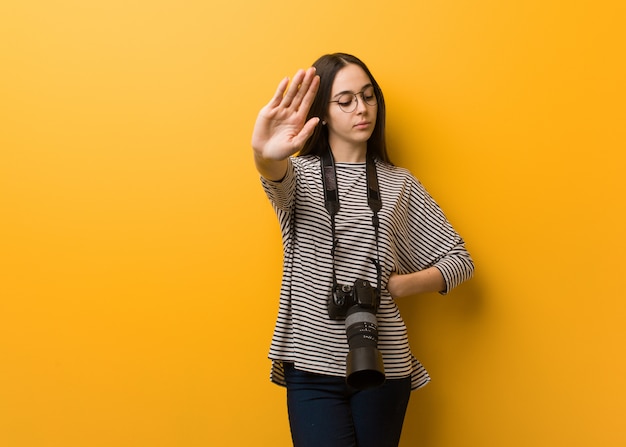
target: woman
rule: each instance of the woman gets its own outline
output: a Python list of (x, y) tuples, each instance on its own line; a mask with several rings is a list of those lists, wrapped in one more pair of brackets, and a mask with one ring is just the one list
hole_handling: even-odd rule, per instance
[[(435, 291), (445, 293), (472, 276), (474, 265), (461, 239), (423, 187), (407, 170), (393, 166), (388, 158), (385, 141), (385, 106), (381, 89), (364, 63), (352, 55), (340, 53), (322, 56), (310, 69), (298, 71), (290, 82), (283, 78), (270, 102), (259, 112), (252, 138), (255, 162), (264, 188), (277, 213), (283, 238), (284, 264), (278, 316), (269, 355), (272, 360), (271, 381), (287, 387), (288, 414), (295, 447), (397, 446), (411, 390), (426, 385), (430, 376), (410, 352), (405, 325), (393, 298)], [(352, 360), (346, 366), (346, 357), (358, 355), (357, 348), (347, 342), (347, 307), (361, 312), (366, 333), (361, 341), (374, 341), (368, 352), (383, 354), (379, 372), (374, 359), (372, 383), (350, 383)], [(357, 299), (357, 284), (363, 284), (366, 300)], [(384, 374), (384, 384), (378, 386), (378, 375)], [(375, 305), (367, 305), (370, 295)]]

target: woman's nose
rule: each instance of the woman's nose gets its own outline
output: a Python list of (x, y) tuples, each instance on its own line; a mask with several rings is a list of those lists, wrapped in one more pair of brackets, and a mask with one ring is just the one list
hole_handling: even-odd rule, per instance
[(356, 95), (355, 99), (357, 102), (356, 112), (361, 113), (367, 110), (367, 105), (364, 100), (362, 96), (358, 95)]

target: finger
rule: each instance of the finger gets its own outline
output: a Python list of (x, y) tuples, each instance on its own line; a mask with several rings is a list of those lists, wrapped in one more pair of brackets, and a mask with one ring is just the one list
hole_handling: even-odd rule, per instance
[(313, 134), (317, 125), (319, 124), (320, 120), (318, 117), (314, 117), (307, 121), (306, 123), (298, 134), (298, 135), (294, 137), (292, 141), (294, 145), (299, 151), (303, 147), (306, 142)]
[(300, 107), (304, 98), (308, 95), (316, 77), (315, 72), (315, 68), (311, 67), (305, 72), (304, 77), (293, 100), (292, 106), (296, 108)]
[[(297, 109), (303, 104), (303, 100), (306, 98), (310, 101), (308, 107), (305, 108), (307, 113), (309, 108), (316, 93), (319, 82), (319, 78), (316, 74), (316, 71), (314, 67), (310, 67), (305, 73), (304, 78), (292, 103), (292, 106)], [(311, 90), (313, 87), (313, 91)]]
[(282, 79), (277, 88), (274, 95), (268, 104), (271, 108), (279, 106), (282, 100), (287, 86), (290, 78), (286, 77)]
[(300, 110), (304, 111), (307, 115), (309, 110), (310, 109), (319, 89), (320, 81), (320, 76), (314, 75), (307, 89), (302, 98), (300, 106)]
[(290, 107), (293, 101), (299, 90), (300, 85), (304, 79), (306, 72), (300, 68), (293, 77), (293, 78), (289, 87), (283, 97), (281, 105), (285, 107)]

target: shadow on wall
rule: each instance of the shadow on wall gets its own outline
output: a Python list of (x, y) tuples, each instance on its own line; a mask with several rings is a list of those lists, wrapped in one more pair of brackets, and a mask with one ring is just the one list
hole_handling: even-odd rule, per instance
[(449, 424), (443, 420), (446, 406), (458, 408), (460, 404), (448, 402), (454, 397), (446, 388), (446, 383), (467, 380), (464, 369), (474, 356), (474, 351), (479, 338), (478, 329), (484, 320), (485, 308), (483, 286), (477, 277), (460, 286), (448, 295), (431, 294), (406, 298), (397, 301), (407, 326), (413, 353), (425, 366), (432, 378), (432, 383), (412, 394), (404, 425), (401, 445), (418, 445), (425, 447), (441, 444), (436, 440), (442, 437), (438, 433), (450, 429)]

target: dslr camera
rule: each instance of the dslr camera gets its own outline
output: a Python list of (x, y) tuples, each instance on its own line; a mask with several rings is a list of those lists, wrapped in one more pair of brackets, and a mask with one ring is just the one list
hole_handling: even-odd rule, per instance
[(378, 340), (378, 328), (376, 314), (380, 301), (380, 296), (378, 290), (370, 285), (367, 280), (357, 279), (353, 285), (337, 284), (328, 301), (328, 313), (330, 318), (334, 320), (345, 319), (346, 334), (349, 347), (349, 352), (346, 359), (346, 380), (348, 385), (356, 389), (367, 389), (381, 385), (385, 380), (384, 366), (382, 356), (377, 348)]

